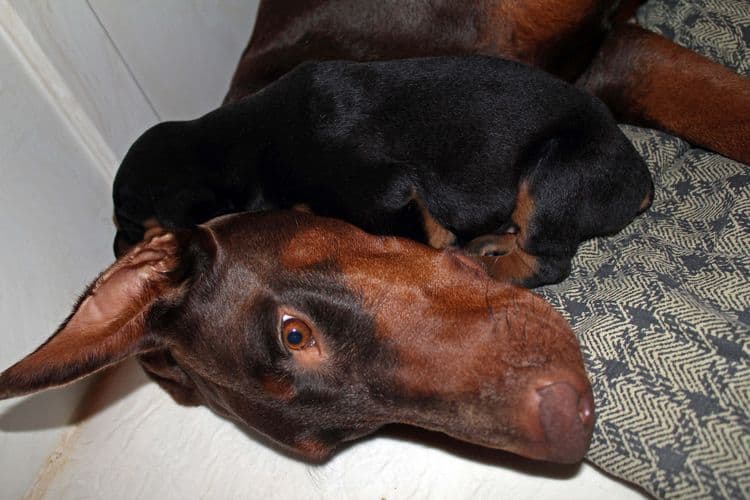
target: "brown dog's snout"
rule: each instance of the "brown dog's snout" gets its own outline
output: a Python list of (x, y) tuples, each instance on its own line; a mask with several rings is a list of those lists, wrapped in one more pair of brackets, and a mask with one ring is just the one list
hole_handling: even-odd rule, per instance
[(544, 443), (545, 449), (539, 458), (564, 463), (574, 463), (579, 461), (583, 458), (591, 440), (595, 418), (593, 395), (587, 383), (584, 388), (579, 388), (567, 381), (555, 381), (535, 390), (533, 397), (538, 403), (535, 409), (535, 419), (538, 419), (540, 435), (532, 436), (532, 440)]
[[(583, 458), (591, 441), (595, 417), (592, 390), (584, 368), (580, 348), (573, 332), (562, 316), (540, 297), (524, 289), (488, 279), (471, 257), (456, 250), (442, 253), (453, 259), (439, 261), (445, 276), (442, 282), (434, 281), (431, 289), (425, 291), (422, 305), (417, 295), (412, 295), (410, 309), (424, 311), (435, 310), (441, 320), (429, 322), (430, 340), (425, 342), (401, 333), (423, 327), (429, 314), (416, 315), (418, 323), (410, 327), (408, 317), (402, 317), (395, 323), (392, 315), (378, 317), (381, 333), (398, 355), (397, 376), (390, 387), (398, 388), (394, 400), (402, 403), (411, 399), (414, 403), (399, 421), (441, 431), (454, 437), (486, 446), (501, 448), (531, 458), (563, 463), (575, 463)], [(439, 284), (450, 288), (451, 293), (445, 295), (434, 293)], [(457, 266), (447, 266), (445, 262), (455, 262)]]

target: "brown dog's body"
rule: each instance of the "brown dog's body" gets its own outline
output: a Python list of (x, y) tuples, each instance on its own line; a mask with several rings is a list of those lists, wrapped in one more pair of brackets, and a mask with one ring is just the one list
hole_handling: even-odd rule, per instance
[(335, 59), (366, 61), (426, 56), (480, 54), (504, 57), (538, 67), (579, 85), (603, 100), (620, 119), (634, 124), (656, 127), (739, 161), (750, 163), (750, 80), (708, 59), (635, 25), (612, 25), (616, 20), (627, 18), (639, 2), (608, 0), (489, 0), (469, 1), (433, 0), (389, 0), (378, 2), (367, 0), (263, 0), (260, 5), (252, 38), (239, 63), (225, 102), (234, 102), (262, 88), (305, 61)]
[[(589, 444), (594, 421), (592, 393), (574, 334), (552, 307), (527, 290), (490, 280), (468, 259), (452, 251), (437, 251), (408, 240), (369, 235), (345, 223), (301, 213), (229, 215), (185, 233), (150, 234), (91, 284), (71, 316), (45, 344), (0, 375), (0, 399), (67, 383), (131, 356), (138, 356), (146, 371), (177, 400), (186, 404), (203, 404), (312, 458), (326, 458), (338, 443), (364, 435), (389, 422), (403, 422), (437, 430), (465, 440), (535, 458), (566, 462), (581, 460)], [(366, 60), (425, 55), (484, 53), (528, 62), (595, 90), (619, 113), (657, 125), (736, 158), (749, 160), (746, 146), (735, 138), (747, 136), (748, 101), (747, 80), (633, 26), (614, 32), (597, 53), (615, 3), (590, 0), (471, 2), (470, 7), (449, 1), (390, 0), (308, 1), (262, 1), (254, 36), (240, 64), (227, 100), (236, 100), (263, 87), (305, 60), (343, 58)], [(720, 111), (709, 115), (680, 112), (682, 92)], [(680, 63), (658, 59), (664, 52), (692, 65), (665, 84), (665, 69)], [(674, 92), (664, 107), (658, 96)], [(728, 106), (727, 92), (738, 98)], [(706, 89), (725, 89), (716, 95)]]
[(361, 61), (398, 59), (444, 55), (460, 55), (483, 54), (524, 62), (570, 80), (574, 79), (588, 63), (605, 35), (612, 5), (596, 0), (538, 1), (514, 1), (388, 0), (381, 2), (370, 2), (366, 0), (273, 0), (261, 2), (253, 35), (234, 76), (227, 102), (232, 102), (267, 85), (301, 63), (310, 60), (340, 59)]

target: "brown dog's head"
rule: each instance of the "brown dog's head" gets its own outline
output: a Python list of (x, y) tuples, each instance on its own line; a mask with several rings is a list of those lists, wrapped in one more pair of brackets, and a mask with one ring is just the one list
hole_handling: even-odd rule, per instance
[(148, 373), (178, 401), (185, 404), (203, 404), (315, 460), (327, 457), (338, 443), (367, 434), (389, 422), (405, 423), (443, 432), (463, 440), (540, 459), (572, 463), (582, 458), (590, 441), (594, 417), (592, 395), (576, 340), (565, 320), (540, 298), (529, 291), (490, 280), (472, 261), (458, 253), (434, 250), (408, 240), (373, 236), (342, 222), (298, 212), (226, 215), (188, 233), (164, 233), (134, 247), (94, 281), (60, 329), (37, 350), (0, 375), (0, 398), (7, 398), (70, 382), (135, 354)]

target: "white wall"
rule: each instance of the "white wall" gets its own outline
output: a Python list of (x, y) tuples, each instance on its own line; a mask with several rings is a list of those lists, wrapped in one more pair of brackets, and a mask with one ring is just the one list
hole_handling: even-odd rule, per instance
[[(249, 36), (258, 2), (224, 1), (218, 2), (174, 0), (123, 2), (116, 0), (0, 0), (0, 234), (3, 240), (0, 251), (0, 369), (4, 369), (38, 346), (56, 328), (88, 281), (110, 262), (112, 236), (110, 188), (113, 173), (130, 144), (144, 129), (162, 119), (191, 118), (219, 104), (227, 89), (231, 73)], [(0, 499), (20, 498), (29, 491), (53, 451), (59, 450), (73, 427), (66, 425), (86, 385), (77, 383), (69, 388), (0, 403)]]
[[(18, 46), (25, 34), (5, 2), (0, 4), (0, 68), (0, 201), (0, 275), (0, 341), (0, 366), (5, 368), (41, 343), (67, 315), (70, 306), (89, 278), (95, 275), (109, 260), (110, 216), (107, 181), (97, 165), (98, 155), (80, 138), (71, 118), (60, 106), (50, 87), (58, 84), (33, 45)], [(47, 457), (56, 446), (82, 390), (81, 386), (24, 399), (0, 402), (0, 488), (3, 498), (19, 498), (30, 486)]]
[[(120, 158), (143, 129), (160, 120), (192, 118), (218, 105), (226, 92), (231, 74), (249, 35), (257, 5), (256, 0), (0, 0), (0, 237), (0, 370), (39, 345), (65, 316), (77, 294), (111, 259), (111, 180)], [(627, 498), (640, 495), (589, 467), (559, 468), (526, 462), (501, 453), (467, 452), (449, 440), (417, 434), (381, 436), (354, 444), (323, 466), (311, 466), (286, 456), (206, 410), (178, 407), (130, 361), (91, 385), (73, 425), (66, 425), (87, 386), (83, 385), (0, 403), (0, 498), (94, 499), (273, 498), (424, 498)]]
[(127, 0), (90, 0), (91, 5), (159, 117), (163, 120), (191, 119), (218, 106), (229, 87), (229, 79), (250, 36), (259, 0)]

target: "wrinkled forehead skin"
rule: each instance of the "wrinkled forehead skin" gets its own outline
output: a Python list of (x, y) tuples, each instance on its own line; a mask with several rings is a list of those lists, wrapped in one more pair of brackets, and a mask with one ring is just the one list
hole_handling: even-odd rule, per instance
[[(201, 266), (180, 306), (162, 308), (153, 314), (152, 325), (172, 340), (168, 351), (198, 391), (202, 403), (308, 457), (325, 459), (339, 443), (371, 432), (386, 423), (401, 422), (440, 431), (464, 440), (533, 457), (562, 461), (579, 461), (588, 445), (593, 417), (584, 415), (571, 443), (557, 434), (570, 432), (550, 427), (559, 406), (564, 419), (591, 412), (590, 390), (575, 337), (563, 318), (544, 301), (527, 290), (493, 281), (468, 259), (450, 251), (441, 252), (408, 240), (370, 235), (346, 223), (298, 212), (229, 215), (205, 224), (200, 238), (212, 261)], [(283, 317), (296, 316), (312, 326), (317, 345), (312, 354), (294, 352), (285, 346), (280, 332)], [(563, 395), (544, 396), (545, 387), (564, 381)], [(571, 404), (568, 389), (575, 393)]]

